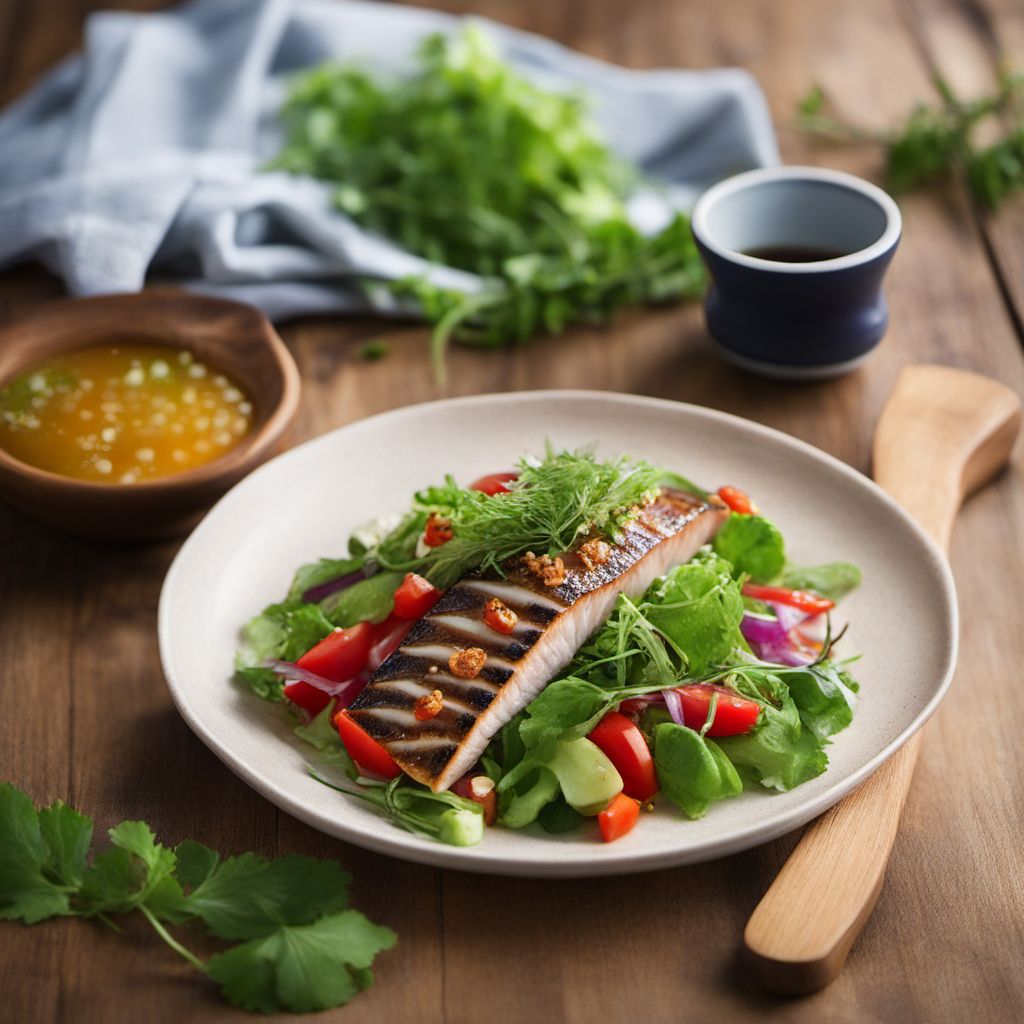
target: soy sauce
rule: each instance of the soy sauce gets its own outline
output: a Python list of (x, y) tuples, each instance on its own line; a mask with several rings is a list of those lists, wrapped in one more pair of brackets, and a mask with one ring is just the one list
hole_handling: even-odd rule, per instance
[(772, 246), (762, 246), (744, 250), (744, 255), (771, 261), (791, 263), (798, 263), (815, 262), (836, 259), (847, 254), (839, 250), (808, 246), (788, 245), (774, 245)]

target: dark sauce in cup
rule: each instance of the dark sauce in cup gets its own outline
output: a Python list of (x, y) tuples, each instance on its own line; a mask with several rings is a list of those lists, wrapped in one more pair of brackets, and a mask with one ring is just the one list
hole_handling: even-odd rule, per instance
[(751, 257), (778, 262), (795, 263), (817, 262), (839, 258), (848, 254), (840, 250), (806, 246), (788, 245), (774, 245), (772, 246), (762, 246), (744, 250), (743, 254)]

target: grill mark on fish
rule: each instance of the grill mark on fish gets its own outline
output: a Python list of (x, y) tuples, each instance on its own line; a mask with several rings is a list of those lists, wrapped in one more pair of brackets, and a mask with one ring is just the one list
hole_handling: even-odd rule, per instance
[[(475, 644), (454, 644), (434, 643), (419, 645), (403, 644), (400, 650), (407, 655), (424, 659), (439, 665), (447, 665), (452, 654), (471, 646)], [(514, 661), (495, 655), (488, 654), (487, 661), (481, 675), (488, 671), (505, 673), (505, 677), (499, 681), (503, 682), (515, 670)], [(514, 657), (515, 661), (520, 659), (525, 652), (525, 648), (521, 653), (517, 653)]]
[(485, 698), (474, 703), (446, 681), (436, 682), (434, 677), (429, 675), (424, 679), (403, 679), (389, 680), (386, 688), (377, 688), (381, 701), (373, 706), (379, 708), (391, 707), (413, 709), (417, 700), (421, 697), (439, 689), (442, 694), (445, 706), (462, 713), (476, 715), (488, 705), (495, 695), (484, 690)]
[[(611, 546), (607, 561), (589, 569), (573, 551), (562, 556), (568, 571), (562, 585), (549, 589), (516, 558), (503, 566), (504, 576), (473, 574), (451, 587), (427, 616), (413, 626), (401, 647), (381, 666), (348, 711), (368, 733), (384, 745), (407, 774), (437, 791), (445, 789), (476, 762), (491, 736), (529, 702), (569, 662), (576, 651), (607, 618), (620, 592), (637, 598), (656, 577), (688, 559), (713, 536), (728, 513), (714, 498), (709, 504), (678, 492), (668, 492), (649, 504), (623, 530), (619, 541)], [(506, 637), (482, 623), (483, 606), (490, 597), (497, 597), (517, 613), (522, 630)], [(478, 677), (466, 681), (447, 672), (450, 654), (470, 646), (482, 648), (488, 656)], [(401, 713), (413, 706), (416, 696), (439, 688), (446, 699), (442, 712), (427, 721), (407, 724)]]

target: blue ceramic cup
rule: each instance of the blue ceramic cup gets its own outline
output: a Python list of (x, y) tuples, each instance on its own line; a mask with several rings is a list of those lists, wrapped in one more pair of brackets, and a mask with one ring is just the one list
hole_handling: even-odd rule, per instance
[(812, 167), (774, 167), (747, 172), (718, 183), (702, 195), (692, 213), (692, 233), (713, 281), (705, 301), (706, 324), (725, 358), (753, 372), (784, 379), (819, 379), (840, 375), (859, 365), (880, 341), (888, 323), (888, 312), (881, 285), (901, 235), (901, 217), (895, 201), (878, 187), (847, 173)]

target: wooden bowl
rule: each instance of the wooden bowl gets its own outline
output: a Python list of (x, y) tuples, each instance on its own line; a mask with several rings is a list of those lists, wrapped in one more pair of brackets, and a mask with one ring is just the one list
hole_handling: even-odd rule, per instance
[(63, 531), (99, 540), (134, 542), (164, 538), (185, 532), (218, 497), (278, 450), (299, 406), (300, 378), (293, 359), (266, 317), (252, 306), (161, 287), (139, 293), (64, 300), (48, 305), (0, 332), (0, 387), (29, 367), (62, 352), (117, 339), (172, 344), (189, 350), (201, 361), (235, 379), (253, 404), (253, 430), (240, 444), (211, 463), (174, 475), (134, 484), (103, 484), (66, 477), (30, 466), (0, 448), (0, 497), (27, 514)]

